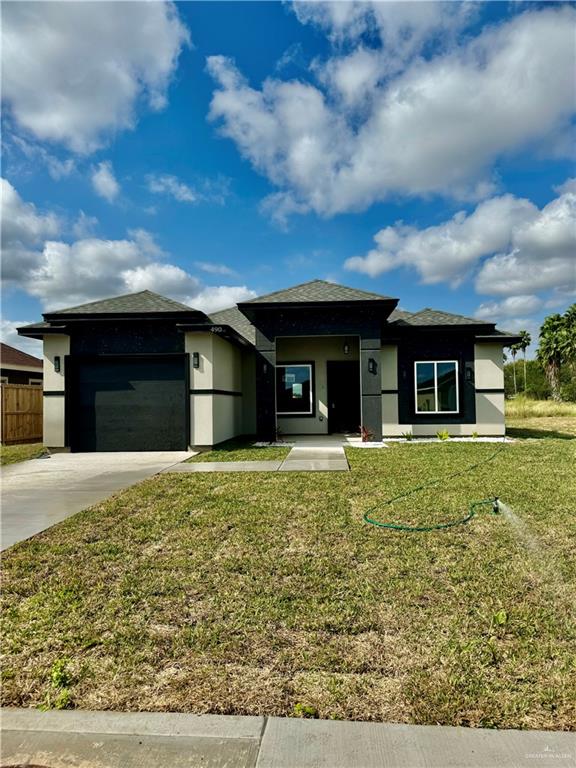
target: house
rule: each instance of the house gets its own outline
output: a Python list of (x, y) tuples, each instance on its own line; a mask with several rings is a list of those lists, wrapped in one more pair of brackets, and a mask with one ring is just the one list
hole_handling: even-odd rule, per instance
[(0, 343), (0, 383), (14, 384), (35, 385), (41, 386), (43, 379), (43, 361), (35, 357), (4, 343)]
[(178, 450), (193, 446), (210, 446), (240, 434), (257, 434), (260, 439), (273, 440), (279, 431), (282, 435), (357, 432), (361, 424), (374, 440), (409, 432), (415, 435), (435, 435), (439, 429), (454, 435), (504, 435), (503, 346), (516, 342), (518, 337), (496, 330), (495, 324), (428, 308), (415, 313), (397, 310), (398, 299), (317, 280), (249, 300), (209, 315), (149, 291), (104, 300), (45, 314), (43, 322), (18, 329), (22, 336), (44, 339), (44, 433), (47, 446), (75, 451)]

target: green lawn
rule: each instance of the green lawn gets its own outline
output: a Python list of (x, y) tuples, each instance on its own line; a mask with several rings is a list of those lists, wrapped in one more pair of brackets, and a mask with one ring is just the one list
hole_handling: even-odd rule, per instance
[(0, 464), (5, 465), (36, 458), (47, 452), (42, 443), (36, 443), (32, 444), (10, 445), (0, 445)]
[(253, 447), (257, 437), (244, 437), (234, 438), (219, 444), (211, 450), (199, 453), (187, 461), (192, 462), (212, 462), (235, 461), (250, 461), (283, 460), (288, 454), (291, 448), (287, 447)]
[(430, 534), (395, 533), (365, 525), (361, 516), (370, 506), (427, 479), (448, 474), (492, 455), (498, 445), (470, 443), (397, 445), (381, 450), (348, 449), (351, 473), (160, 474), (10, 550), (4, 555), (3, 622), (3, 704), (9, 706), (70, 706), (94, 709), (177, 711), (281, 715), (315, 714), (319, 717), (495, 727), (563, 729), (576, 728), (576, 688), (574, 595), (576, 591), (574, 441), (549, 439), (515, 441), (479, 469), (409, 498), (380, 514), (388, 519), (424, 524), (463, 516), (470, 501), (498, 494), (518, 515), (514, 520), (482, 512), (467, 525)]

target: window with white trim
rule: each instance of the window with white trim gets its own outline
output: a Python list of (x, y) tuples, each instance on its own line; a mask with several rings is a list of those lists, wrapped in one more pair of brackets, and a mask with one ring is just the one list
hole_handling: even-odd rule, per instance
[(313, 373), (311, 364), (288, 364), (276, 366), (276, 402), (278, 415), (312, 415), (314, 411), (313, 402)]
[(417, 413), (457, 413), (459, 409), (458, 361), (416, 361), (415, 365), (415, 400)]

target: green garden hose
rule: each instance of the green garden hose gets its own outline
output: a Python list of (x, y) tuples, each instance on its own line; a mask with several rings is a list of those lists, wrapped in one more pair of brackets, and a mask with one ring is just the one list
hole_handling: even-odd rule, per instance
[(499, 513), (498, 496), (470, 503), (468, 513), (465, 517), (452, 521), (426, 526), (412, 526), (395, 523), (379, 521), (369, 516), (377, 510), (391, 505), (401, 499), (406, 498), (429, 487), (440, 484), (445, 481), (468, 473), (479, 467), (484, 465), (495, 459), (504, 449), (506, 445), (503, 445), (487, 458), (458, 471), (417, 486), (372, 507), (363, 515), (364, 522), (377, 527), (406, 532), (428, 532), (452, 527), (468, 523), (476, 513), (476, 508), (485, 505), (491, 505), (493, 514)]

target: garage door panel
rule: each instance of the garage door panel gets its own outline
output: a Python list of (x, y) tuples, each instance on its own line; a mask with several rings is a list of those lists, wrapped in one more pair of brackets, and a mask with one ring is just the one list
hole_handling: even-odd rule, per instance
[(71, 419), (71, 447), (76, 451), (185, 450), (187, 446), (187, 398), (185, 357), (174, 359), (149, 358), (134, 360), (97, 360), (77, 362), (73, 386), (75, 390)]

